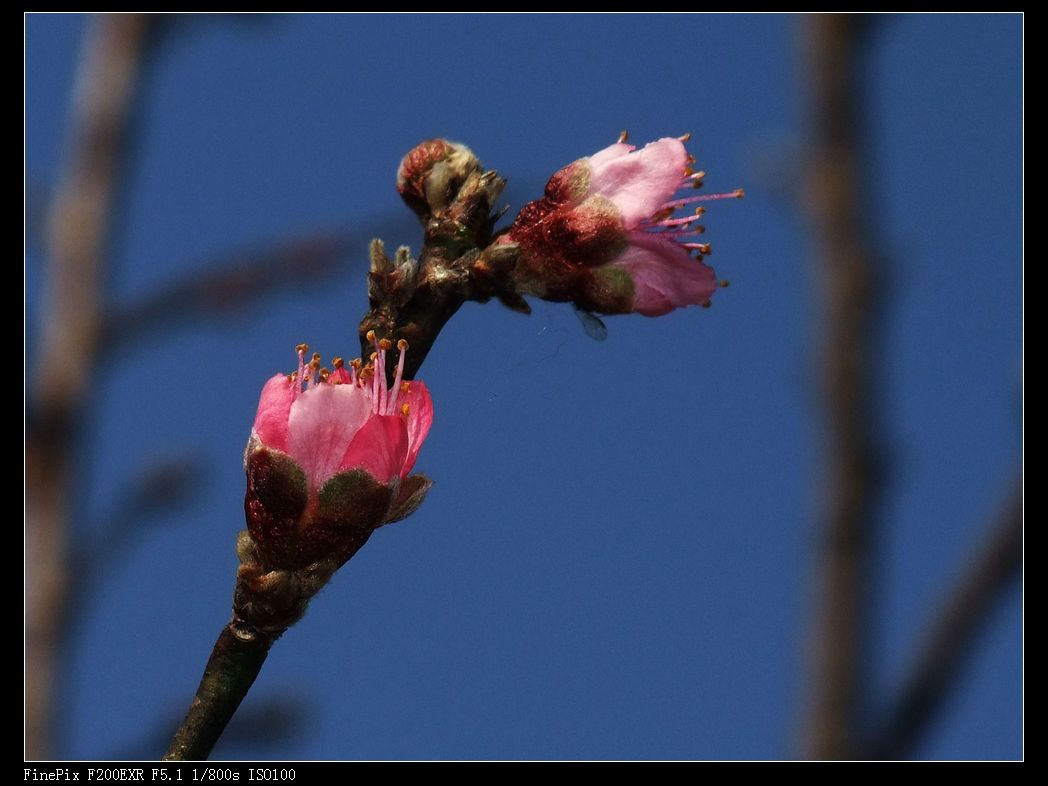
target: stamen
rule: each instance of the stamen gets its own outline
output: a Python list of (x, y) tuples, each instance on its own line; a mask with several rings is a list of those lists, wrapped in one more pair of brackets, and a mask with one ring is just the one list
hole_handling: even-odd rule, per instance
[(394, 381), (390, 391), (389, 398), (387, 405), (386, 414), (390, 415), (394, 414), (399, 393), (402, 388), (403, 373), (408, 345), (407, 340), (401, 339), (397, 341), (397, 347), (399, 351), (398, 363)]
[(346, 384), (352, 381), (350, 373), (346, 370), (344, 361), (342, 357), (333, 357), (332, 364), (334, 369), (331, 373), (330, 384)]
[(689, 187), (694, 188), (701, 188), (706, 174), (704, 171), (694, 172), (690, 166), (685, 168), (685, 175), (681, 183), (680, 188), (685, 188)]
[[(376, 414), (382, 414), (384, 411), (385, 399), (385, 350), (382, 349), (381, 342), (375, 340), (374, 343), (376, 350), (372, 356), (374, 364), (374, 375), (372, 394), (372, 411)], [(374, 331), (368, 331), (369, 338), (374, 336)]]
[(305, 354), (309, 348), (307, 344), (303, 343), (297, 345), (296, 350), (298, 357), (298, 366), (297, 373), (295, 378), (297, 383), (294, 387), (292, 393), (292, 401), (296, 400), (297, 396), (301, 393), (301, 387), (305, 378)]
[(666, 230), (659, 232), (654, 232), (648, 233), (667, 238), (677, 238), (703, 234), (706, 228), (702, 225), (696, 225), (695, 227), (678, 230)]
[(307, 380), (307, 389), (314, 387), (318, 384), (318, 380), (320, 365), (320, 354), (315, 352), (308, 366), (309, 372)]
[(709, 300), (705, 300), (701, 305), (702, 308), (707, 308), (705, 309), (711, 308), (712, 304), (713, 303)]
[(409, 415), (410, 407), (408, 403), (403, 403), (400, 408), (401, 414), (405, 416)]
[(683, 144), (691, 140), (692, 135), (691, 132), (687, 132), (678, 138)]
[(678, 199), (667, 202), (664, 207), (674, 209), (686, 205), (698, 202), (726, 199), (741, 198), (738, 191), (724, 193), (696, 195)]
[(628, 131), (624, 129), (620, 133), (617, 140), (618, 144), (627, 143), (629, 136)]
[(743, 189), (736, 189), (735, 191), (712, 194), (706, 194), (692, 198), (696, 201), (703, 201), (729, 199), (740, 199), (744, 197), (744, 193)]
[(718, 286), (722, 288), (728, 288), (730, 285), (730, 281), (726, 279), (721, 279), (723, 280), (718, 281)]
[(683, 226), (699, 220), (699, 215), (691, 215), (682, 217), (670, 218), (664, 220), (656, 221), (643, 222), (641, 226), (650, 227), (660, 227)]

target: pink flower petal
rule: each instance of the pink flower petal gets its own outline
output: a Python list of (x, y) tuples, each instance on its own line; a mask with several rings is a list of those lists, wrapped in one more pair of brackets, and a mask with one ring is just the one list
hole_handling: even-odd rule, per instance
[(285, 374), (277, 374), (266, 382), (262, 390), (253, 427), (255, 433), (263, 445), (285, 452), (288, 447), (288, 421), (293, 395), (292, 387)]
[(646, 316), (658, 316), (688, 305), (701, 305), (710, 299), (717, 287), (715, 273), (711, 267), (689, 256), (686, 250), (672, 241), (647, 232), (634, 232), (629, 235), (630, 247), (612, 264), (626, 269), (633, 280), (635, 289), (633, 310)]
[(406, 458), (400, 473), (401, 477), (406, 477), (413, 467), (420, 449), (429, 431), (433, 418), (433, 407), (431, 398), (425, 385), (420, 381), (411, 381), (408, 393), (401, 395), (401, 401), (409, 406), (406, 422), (408, 445)]
[(399, 415), (373, 415), (356, 434), (338, 465), (338, 472), (354, 469), (363, 469), (373, 476), (379, 483), (386, 484), (400, 475), (408, 453), (409, 438), (405, 419)]
[(603, 195), (612, 200), (619, 209), (626, 227), (632, 229), (657, 212), (680, 187), (687, 161), (687, 153), (682, 142), (675, 138), (667, 137), (648, 144), (639, 151), (626, 155), (604, 156), (605, 150), (590, 159), (592, 171), (590, 182), (591, 193)]
[(609, 146), (588, 157), (587, 160), (591, 168), (595, 170), (610, 161), (616, 158), (622, 157), (635, 150), (635, 146), (619, 142)]
[(288, 454), (302, 467), (310, 481), (311, 487), (318, 488), (337, 472), (348, 447), (371, 415), (371, 404), (366, 392), (351, 385), (334, 385), (320, 384), (301, 393), (291, 407), (288, 420), (289, 434)]

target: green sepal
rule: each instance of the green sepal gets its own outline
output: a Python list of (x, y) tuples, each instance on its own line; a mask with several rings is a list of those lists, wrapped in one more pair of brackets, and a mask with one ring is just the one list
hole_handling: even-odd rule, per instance
[(422, 474), (416, 474), (407, 477), (402, 481), (397, 499), (393, 503), (383, 524), (388, 524), (397, 522), (412, 514), (422, 503), (433, 484), (433, 480)]

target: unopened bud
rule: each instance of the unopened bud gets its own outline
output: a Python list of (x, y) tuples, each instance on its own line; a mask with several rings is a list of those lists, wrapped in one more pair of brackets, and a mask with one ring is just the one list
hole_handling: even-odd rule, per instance
[(432, 139), (421, 143), (406, 154), (399, 166), (397, 176), (397, 190), (411, 209), (424, 220), (429, 216), (441, 211), (453, 201), (459, 190), (470, 175), (480, 169), (479, 161), (469, 148), (464, 145), (441, 139)]

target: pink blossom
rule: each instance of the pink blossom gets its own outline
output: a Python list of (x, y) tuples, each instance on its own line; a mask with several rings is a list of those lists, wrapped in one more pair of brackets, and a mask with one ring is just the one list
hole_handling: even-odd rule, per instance
[(688, 305), (707, 305), (718, 285), (714, 271), (703, 260), (711, 251), (709, 244), (697, 242), (696, 237), (706, 230), (697, 222), (705, 210), (700, 206), (690, 214), (674, 217), (677, 211), (705, 201), (742, 196), (742, 191), (721, 194), (674, 197), (680, 189), (701, 187), (703, 174), (694, 172), (683, 139), (666, 137), (638, 149), (620, 141), (555, 173), (549, 180), (544, 197), (523, 207), (503, 241), (519, 244), (520, 250), (516, 276), (519, 291), (552, 300), (571, 301), (582, 308), (609, 314), (635, 312), (654, 317)]
[(290, 375), (278, 374), (268, 380), (263, 388), (245, 458), (249, 486), (245, 503), (250, 533), (271, 565), (304, 565), (351, 542), (359, 546), (360, 537), (386, 522), (401, 518), (417, 507), (431, 483), (421, 476), (409, 476), (433, 419), (432, 401), (423, 382), (402, 380), (407, 343), (399, 341), (400, 358), (391, 384), (387, 384), (386, 356), (391, 342), (377, 340), (372, 362), (363, 367), (359, 360), (347, 365), (336, 358), (333, 371), (320, 368), (319, 354), (306, 361), (307, 346), (300, 345), (298, 371)]
[(318, 357), (307, 364), (301, 349), (298, 373), (289, 376), (278, 373), (263, 386), (252, 434), (261, 445), (287, 453), (303, 470), (313, 488), (318, 488), (337, 473), (356, 468), (365, 469), (380, 483), (387, 484), (396, 478), (405, 478), (412, 468), (432, 421), (432, 403), (424, 382), (402, 382), (404, 355), (402, 351), (393, 384), (387, 388), (385, 368), (386, 349), (379, 346), (373, 368), (359, 373), (352, 363), (348, 369), (339, 360), (334, 371), (321, 373)]

